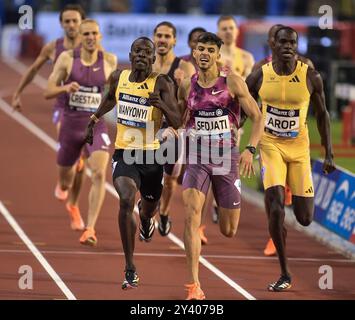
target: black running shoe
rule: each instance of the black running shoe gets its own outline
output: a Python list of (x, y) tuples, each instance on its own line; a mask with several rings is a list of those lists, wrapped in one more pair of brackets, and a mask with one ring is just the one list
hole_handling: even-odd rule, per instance
[(125, 278), (122, 284), (122, 289), (124, 290), (138, 288), (139, 278), (136, 272), (134, 271), (128, 270), (126, 271), (125, 272)]
[(161, 236), (167, 236), (170, 232), (172, 223), (168, 216), (164, 216), (160, 215), (160, 220), (158, 226), (158, 230)]
[[(141, 221), (139, 228), (140, 233), (139, 234), (139, 238), (141, 241), (150, 242), (154, 233), (155, 229), (155, 222), (154, 218), (151, 218), (147, 221), (143, 221), (140, 215), (139, 214), (140, 219), (140, 223)], [(138, 200), (137, 205), (140, 213), (141, 207), (141, 200)]]
[(268, 287), (268, 291), (277, 292), (285, 291), (291, 288), (291, 277), (287, 276), (281, 276), (278, 281), (271, 283)]

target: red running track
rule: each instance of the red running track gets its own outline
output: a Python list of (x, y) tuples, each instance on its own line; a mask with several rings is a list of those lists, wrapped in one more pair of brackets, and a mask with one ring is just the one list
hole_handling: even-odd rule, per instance
[[(48, 145), (56, 136), (51, 120), (51, 103), (43, 99), (42, 89), (34, 84), (30, 85), (23, 96), (24, 110), (22, 115), (45, 133), (47, 144), (5, 112), (11, 99), (11, 94), (20, 78), (20, 74), (7, 64), (0, 62), (0, 122), (1, 134), (0, 145), (1, 155), (0, 159), (1, 169), (0, 200), (5, 208), (0, 208), (0, 299), (123, 299), (137, 300), (144, 299), (185, 299), (184, 285), (187, 277), (184, 252), (171, 238), (162, 238), (157, 231), (151, 244), (136, 241), (136, 267), (142, 282), (137, 290), (124, 291), (120, 288), (123, 277), (124, 261), (117, 221), (118, 199), (108, 191), (97, 225), (98, 245), (95, 249), (79, 245), (80, 234), (70, 230), (68, 217), (63, 204), (54, 199), (53, 192), (57, 177), (54, 149)], [(202, 254), (212, 266), (214, 272), (204, 266), (200, 265), (200, 279), (207, 298), (224, 300), (247, 299), (231, 283), (236, 284), (244, 288), (246, 297), (260, 299), (355, 299), (355, 272), (354, 263), (301, 233), (289, 229), (288, 240), (288, 256), (294, 284), (290, 291), (281, 293), (266, 292), (266, 284), (279, 278), (279, 270), (276, 258), (263, 256), (262, 252), (268, 236), (264, 211), (256, 206), (243, 200), (239, 231), (234, 239), (224, 238), (208, 216), (207, 223), (207, 233), (209, 244), (203, 247)], [(184, 217), (180, 189), (174, 195), (172, 204), (173, 234), (182, 241)], [(9, 213), (43, 257), (41, 264), (5, 218), (5, 212)], [(319, 285), (319, 267), (323, 265), (330, 265), (333, 269), (333, 290), (320, 290)], [(24, 265), (30, 266), (33, 271), (33, 289), (24, 290), (19, 288), (20, 273), (19, 268)], [(81, 193), (81, 212), (86, 217), (89, 177)], [(111, 185), (110, 168), (107, 173), (107, 181)], [(49, 66), (41, 74), (47, 77)], [(224, 279), (217, 276), (216, 272), (221, 274)], [(111, 132), (112, 141), (115, 135)]]

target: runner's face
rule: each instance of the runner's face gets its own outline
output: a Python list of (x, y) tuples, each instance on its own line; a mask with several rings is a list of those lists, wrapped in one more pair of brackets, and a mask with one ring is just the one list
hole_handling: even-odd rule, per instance
[(297, 49), (297, 35), (295, 32), (291, 32), (287, 30), (281, 30), (281, 31), (277, 33), (277, 37), (275, 39), (275, 47), (274, 45), (276, 55), (277, 55), (280, 60), (285, 62), (289, 61), (294, 60), (296, 55)]
[(224, 20), (219, 23), (218, 28), (218, 35), (223, 41), (225, 45), (229, 45), (234, 44), (236, 43), (239, 31), (234, 21), (230, 19), (228, 20)]
[(99, 47), (100, 43), (101, 36), (99, 28), (99, 26), (95, 23), (87, 22), (89, 23), (85, 23), (80, 26), (81, 42), (84, 49), (91, 52), (96, 50)]
[(133, 45), (130, 54), (130, 59), (132, 66), (133, 69), (140, 70), (146, 70), (150, 69), (155, 60), (155, 55), (154, 48), (153, 44), (150, 41), (142, 39), (141, 40), (137, 40)]
[(156, 48), (156, 53), (162, 56), (166, 55), (167, 54), (172, 50), (176, 43), (176, 39), (173, 34), (173, 30), (170, 27), (163, 25), (159, 27), (158, 27), (154, 35), (154, 41)]
[(197, 31), (192, 34), (191, 39), (189, 42), (189, 48), (190, 46), (191, 50), (194, 50), (196, 48), (198, 41), (197, 41), (199, 36), (204, 32)]
[(220, 57), (219, 49), (217, 45), (216, 44), (208, 43), (204, 43), (198, 42), (196, 48), (193, 52), (193, 55), (198, 66), (202, 71), (206, 71), (207, 70), (216, 63), (216, 62)]
[(79, 32), (79, 28), (82, 21), (80, 13), (77, 11), (72, 10), (68, 10), (63, 12), (62, 17), (61, 25), (64, 30), (66, 36), (70, 39), (74, 39), (78, 36)]

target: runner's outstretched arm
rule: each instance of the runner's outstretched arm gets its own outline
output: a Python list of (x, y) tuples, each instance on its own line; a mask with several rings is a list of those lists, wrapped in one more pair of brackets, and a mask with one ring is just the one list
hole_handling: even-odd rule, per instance
[(330, 127), (330, 121), (329, 114), (326, 108), (325, 101), (325, 97), (323, 87), (323, 83), (322, 79), (320, 75), (316, 70), (312, 69), (308, 69), (308, 75), (313, 87), (313, 91), (310, 98), (315, 109), (318, 130), (320, 134), (321, 138), (321, 143), (325, 150), (325, 158), (323, 168), (324, 173), (332, 173), (335, 169), (335, 165), (333, 160), (333, 156), (331, 140)]
[(20, 96), (28, 84), (30, 84), (33, 79), (45, 62), (51, 59), (50, 58), (51, 54), (55, 48), (55, 42), (50, 42), (43, 47), (40, 53), (36, 59), (27, 70), (21, 79), (20, 82), (15, 91), (12, 98), (12, 105), (15, 110), (21, 110), (22, 106), (21, 99), (20, 101)]
[(72, 82), (68, 84), (63, 86), (61, 85), (62, 81), (65, 81), (68, 76), (68, 70), (71, 63), (72, 58), (68, 52), (63, 52), (59, 57), (55, 64), (52, 72), (48, 80), (47, 87), (44, 93), (44, 97), (47, 99), (51, 99), (56, 97), (61, 94), (66, 93), (71, 93), (75, 92), (79, 90), (80, 86), (77, 82)]
[[(231, 93), (239, 102), (242, 108), (247, 115), (252, 121), (252, 128), (249, 140), (249, 145), (256, 147), (260, 140), (264, 130), (263, 118), (260, 110), (256, 102), (251, 95), (245, 82), (241, 77), (235, 74), (230, 74), (227, 78), (227, 82), (229, 89)], [(241, 154), (240, 161), (240, 165), (241, 175), (250, 177), (251, 172), (255, 174), (253, 166), (253, 155), (248, 151), (250, 150), (246, 150)]]

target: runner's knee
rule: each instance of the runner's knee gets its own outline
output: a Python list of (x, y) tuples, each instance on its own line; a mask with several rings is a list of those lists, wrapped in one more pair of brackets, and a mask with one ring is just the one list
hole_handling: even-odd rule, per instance
[(135, 194), (130, 194), (132, 195), (128, 195), (120, 196), (120, 210), (122, 210), (126, 212), (133, 212), (135, 196)]
[(220, 225), (220, 230), (222, 234), (226, 237), (231, 238), (235, 236), (237, 231), (237, 228), (234, 228), (230, 226), (225, 226)]
[(238, 209), (238, 213), (237, 215), (230, 213), (220, 212), (219, 223), (220, 232), (226, 237), (230, 238), (235, 236), (236, 235), (239, 221), (239, 216), (240, 212)]
[(293, 206), (294, 212), (297, 220), (302, 226), (306, 226), (310, 225), (313, 219), (314, 206), (314, 202), (313, 198), (309, 198), (297, 197), (298, 196), (294, 197)]
[(201, 211), (198, 207), (196, 203), (190, 203), (186, 204), (185, 202), (185, 207), (187, 215), (186, 216), (186, 222), (188, 225), (192, 225), (192, 224), (198, 227), (200, 224), (201, 215)]
[(311, 223), (313, 219), (312, 214), (310, 213), (305, 213), (302, 215), (296, 216), (297, 221), (303, 226), (309, 226)]
[(284, 213), (284, 206), (283, 201), (276, 190), (271, 191), (268, 190), (265, 197), (265, 202), (269, 211), (270, 215), (270, 219), (274, 220), (277, 219), (277, 220), (283, 217)]
[(120, 211), (124, 211), (133, 212), (133, 211), (135, 200), (136, 189), (129, 185), (123, 186), (125, 185), (118, 184), (117, 188), (120, 199)]
[(100, 167), (99, 169), (93, 169), (92, 172), (92, 176), (91, 178), (93, 182), (103, 182), (105, 179), (105, 174), (104, 169), (103, 171)]

